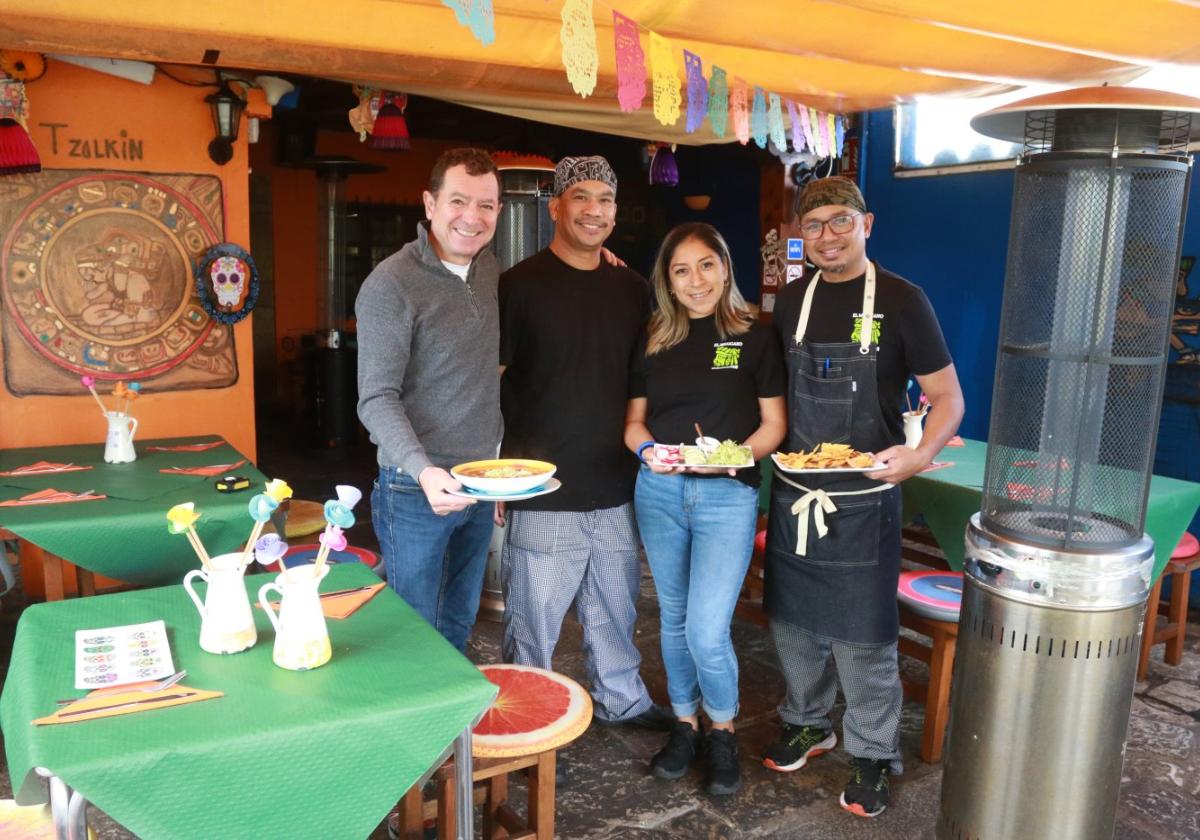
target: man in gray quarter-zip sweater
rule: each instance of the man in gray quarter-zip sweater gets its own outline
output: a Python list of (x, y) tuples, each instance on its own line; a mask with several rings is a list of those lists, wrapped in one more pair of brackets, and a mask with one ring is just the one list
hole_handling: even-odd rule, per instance
[(442, 154), (432, 171), (429, 190), (423, 196), (428, 222), (420, 224), (417, 239), (380, 263), (365, 281), (357, 299), (359, 415), (378, 448), (379, 477), (372, 492), (372, 517), (391, 587), (458, 649), (463, 650), (476, 616), (492, 529), (493, 505), (448, 494), (462, 488), (447, 470), (459, 462), (496, 457), (501, 434), (498, 358), (497, 262), (489, 248), (500, 207), (498, 170), (486, 152), (476, 149), (454, 149)]

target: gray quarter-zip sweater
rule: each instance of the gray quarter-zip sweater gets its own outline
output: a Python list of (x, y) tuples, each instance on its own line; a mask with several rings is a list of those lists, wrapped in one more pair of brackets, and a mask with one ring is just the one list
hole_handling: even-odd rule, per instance
[(445, 267), (430, 244), (427, 224), (420, 224), (417, 239), (380, 263), (364, 282), (355, 304), (358, 341), (358, 414), (378, 448), (377, 459), (381, 466), (398, 467), (415, 479), (426, 466), (446, 468), (465, 461), (495, 457), (502, 433), (498, 367), (499, 330), (497, 297), (498, 267), (491, 249), (484, 249), (472, 262), (465, 282)]

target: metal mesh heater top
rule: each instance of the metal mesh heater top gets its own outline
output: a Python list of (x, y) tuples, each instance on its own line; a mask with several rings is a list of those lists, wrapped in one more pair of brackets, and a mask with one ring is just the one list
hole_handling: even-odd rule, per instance
[(501, 270), (506, 270), (549, 245), (554, 230), (548, 207), (552, 190), (554, 166), (547, 160), (539, 165), (536, 158), (520, 163), (499, 163), (500, 172), (502, 208), (497, 224), (494, 246)]
[(1185, 154), (1191, 114), (1163, 109), (1076, 105), (1038, 111), (1026, 100), (1021, 114), (984, 115), (972, 124), (981, 132), (998, 136), (1019, 126), (1027, 152), (1017, 168), (988, 455), (983, 492), (982, 524), (994, 533), (1057, 550), (1108, 550), (1134, 544), (1142, 536), (1172, 310), (1189, 169)]

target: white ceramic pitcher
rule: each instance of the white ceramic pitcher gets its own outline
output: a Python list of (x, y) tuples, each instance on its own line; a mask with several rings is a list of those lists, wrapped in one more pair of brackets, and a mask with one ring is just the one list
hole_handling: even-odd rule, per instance
[[(203, 650), (216, 654), (235, 653), (252, 647), (258, 638), (249, 599), (244, 586), (245, 563), (241, 551), (217, 556), (210, 559), (211, 570), (191, 570), (184, 578), (183, 585), (202, 616), (199, 644)], [(204, 601), (199, 598), (193, 587), (193, 580), (198, 577), (206, 581), (208, 585)]]
[(903, 426), (905, 438), (905, 447), (912, 449), (916, 449), (919, 445), (923, 436), (923, 425), (925, 412), (903, 412)]
[(107, 419), (108, 427), (103, 460), (107, 463), (124, 463), (136, 461), (136, 453), (132, 442), (138, 426), (138, 420), (123, 412), (111, 411), (104, 412)]
[[(323, 564), (319, 570), (314, 563), (293, 567), (259, 589), (258, 598), (277, 632), (273, 650), (273, 662), (280, 667), (292, 670), (307, 670), (319, 667), (331, 659), (331, 646), (318, 593), (319, 584), (329, 572), (329, 564)], [(273, 590), (281, 595), (278, 616), (266, 597)]]

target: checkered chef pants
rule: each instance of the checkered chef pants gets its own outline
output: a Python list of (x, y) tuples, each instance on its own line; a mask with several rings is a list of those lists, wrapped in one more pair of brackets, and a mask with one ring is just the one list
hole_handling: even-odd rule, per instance
[(597, 717), (615, 721), (638, 715), (653, 703), (639, 674), (641, 656), (632, 641), (640, 579), (637, 531), (632, 502), (618, 507), (584, 512), (513, 511), (502, 558), (502, 580), (505, 602), (503, 651), (504, 661), (550, 669), (562, 622), (573, 601), (582, 630), (586, 669)]
[(852, 644), (816, 635), (786, 622), (771, 619), (770, 629), (787, 687), (786, 697), (778, 710), (783, 720), (794, 725), (832, 729), (829, 712), (835, 701), (839, 680), (846, 703), (843, 721), (843, 745), (852, 756), (890, 761), (893, 775), (903, 771), (899, 748), (900, 713), (903, 693), (898, 671), (897, 644), (873, 645)]

